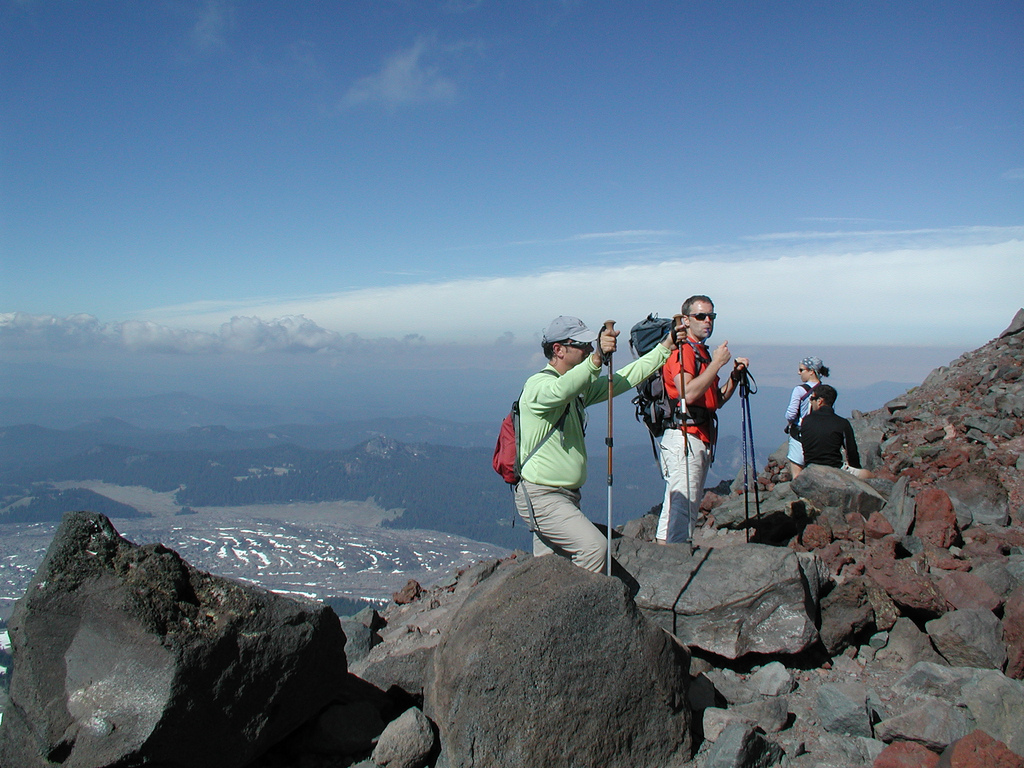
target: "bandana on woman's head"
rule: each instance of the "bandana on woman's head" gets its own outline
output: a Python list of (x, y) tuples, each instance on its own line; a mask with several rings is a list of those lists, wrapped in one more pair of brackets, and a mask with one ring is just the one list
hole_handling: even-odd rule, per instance
[(816, 373), (820, 373), (820, 372), (824, 365), (820, 357), (810, 356), (803, 359), (800, 364)]

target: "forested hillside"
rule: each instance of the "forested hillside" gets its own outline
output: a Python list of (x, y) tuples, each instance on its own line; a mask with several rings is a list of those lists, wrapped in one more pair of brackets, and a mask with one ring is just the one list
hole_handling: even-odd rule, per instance
[(138, 511), (85, 490), (59, 491), (48, 484), (75, 481), (99, 481), (121, 486), (141, 486), (159, 492), (171, 492), (182, 507), (198, 508), (276, 503), (374, 499), (385, 508), (405, 511), (389, 526), (433, 529), (513, 548), (526, 543), (524, 528), (510, 528), (510, 502), (506, 487), (489, 468), (490, 449), (427, 445), (407, 445), (379, 436), (351, 450), (315, 450), (288, 445), (256, 450), (219, 451), (142, 451), (121, 446), (104, 446), (42, 467), (6, 473), (0, 501), (0, 522), (33, 522), (56, 520), (69, 509), (89, 509), (116, 517), (136, 516)]
[[(85, 488), (68, 488), (68, 484), (100, 482), (123, 487), (140, 487), (170, 495), (180, 514), (202, 512), (204, 508), (374, 499), (381, 508), (402, 511), (396, 518), (381, 524), (391, 527), (437, 530), (510, 548), (529, 547), (527, 528), (518, 521), (513, 529), (514, 507), (508, 488), (490, 468), (491, 448), (405, 443), (379, 435), (354, 447), (329, 449), (278, 443), (242, 449), (187, 449), (178, 434), (165, 441), (174, 448), (152, 449), (112, 442), (71, 451), (82, 431), (7, 429), (0, 439), (0, 447), (9, 454), (24, 449), (37, 459), (30, 464), (6, 461), (0, 480), (0, 523), (56, 521), (68, 510), (85, 509), (120, 518), (139, 516), (137, 509)], [(638, 515), (660, 502), (664, 487), (650, 445), (616, 445), (614, 469), (614, 519), (617, 524)], [(583, 511), (593, 520), (602, 522), (607, 519), (606, 451), (594, 449), (591, 456), (590, 479), (583, 490)], [(729, 437), (722, 439), (709, 486), (723, 477), (733, 478), (740, 464), (739, 442)], [(198, 428), (189, 434), (209, 436), (216, 428)], [(48, 463), (41, 461), (48, 449), (59, 444)], [(128, 439), (139, 440), (138, 431), (121, 431)], [(158, 444), (155, 433), (146, 438)]]

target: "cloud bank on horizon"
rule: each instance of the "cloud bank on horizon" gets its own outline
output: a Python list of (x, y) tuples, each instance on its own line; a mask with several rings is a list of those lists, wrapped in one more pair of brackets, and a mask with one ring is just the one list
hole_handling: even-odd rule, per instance
[[(651, 311), (671, 316), (685, 297), (698, 292), (712, 296), (720, 314), (717, 337), (747, 344), (910, 345), (974, 346), (985, 342), (1001, 330), (1024, 301), (1018, 277), (1024, 258), (1024, 227), (974, 228), (906, 232), (880, 231), (853, 233), (805, 232), (765, 235), (730, 249), (709, 249), (671, 260), (655, 248), (642, 257), (634, 251), (620, 263), (584, 268), (563, 267), (525, 275), (467, 277), (455, 280), (375, 287), (321, 295), (186, 305), (148, 310), (135, 318), (102, 322), (89, 314), (59, 317), (11, 313), (0, 315), (0, 349), (77, 350), (96, 348), (193, 354), (287, 352), (341, 353), (378, 347), (390, 354), (400, 345), (442, 345), (535, 344), (549, 320), (559, 314), (574, 314), (595, 325), (613, 317), (622, 331)], [(625, 232), (573, 237), (625, 246), (666, 233)]]
[(460, 0), (424, 2), (248, 3), (237, 0), (168, 0), (158, 3), (0, 2), (0, 50), (5, 74), (0, 96), (0, 352), (5, 360), (37, 358), (55, 366), (73, 357), (216, 368), (233, 354), (240, 364), (269, 371), (283, 354), (294, 367), (378, 362), (394, 351), (491, 369), (537, 351), (540, 331), (557, 314), (575, 314), (594, 325), (613, 317), (623, 331), (649, 312), (672, 315), (690, 293), (710, 294), (720, 314), (714, 338), (740, 345), (980, 345), (999, 332), (1021, 304), (1019, 273), (1024, 254), (1024, 57), (1019, 0), (985, 0), (984, 4), (827, 4), (802, 0), (775, 4), (567, 2), (517, 4)]

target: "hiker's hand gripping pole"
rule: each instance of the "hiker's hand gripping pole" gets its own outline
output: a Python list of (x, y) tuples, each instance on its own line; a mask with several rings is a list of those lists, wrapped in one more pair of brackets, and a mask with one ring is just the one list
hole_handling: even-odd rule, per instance
[(679, 378), (678, 383), (680, 428), (683, 440), (686, 490), (685, 496), (687, 504), (686, 511), (687, 542), (692, 542), (694, 532), (691, 527), (693, 498), (691, 483), (690, 453), (689, 436), (687, 431), (688, 411), (686, 396), (686, 376), (683, 351), (686, 341), (688, 330), (684, 329), (680, 334), (675, 328), (680, 325), (683, 318), (683, 314), (675, 314), (673, 318), (673, 331), (676, 335), (676, 346), (679, 359)]
[(680, 367), (678, 388), (679, 400), (679, 411), (681, 422), (680, 428), (683, 432), (684, 442), (684, 455), (689, 456), (689, 444), (686, 438), (686, 424), (688, 416), (688, 407), (685, 394), (686, 388), (685, 373), (683, 363), (683, 350), (686, 343), (687, 330), (677, 331), (678, 326), (682, 323), (683, 314), (675, 314), (673, 318), (673, 331)]
[[(613, 482), (613, 408), (614, 386), (612, 360), (612, 352), (608, 351), (604, 356), (604, 361), (607, 366), (608, 392), (608, 418), (606, 443), (607, 447), (607, 527), (606, 572), (609, 577), (612, 573), (612, 490)], [(602, 333), (614, 334), (614, 320), (609, 320), (604, 323)]]
[(673, 318), (672, 334), (680, 364), (680, 378), (678, 387), (680, 416), (683, 420), (683, 426), (685, 427), (687, 408), (685, 393), (685, 377), (682, 369), (683, 355), (683, 346), (685, 343), (686, 330), (680, 331), (678, 329), (682, 322), (683, 314), (675, 314)]

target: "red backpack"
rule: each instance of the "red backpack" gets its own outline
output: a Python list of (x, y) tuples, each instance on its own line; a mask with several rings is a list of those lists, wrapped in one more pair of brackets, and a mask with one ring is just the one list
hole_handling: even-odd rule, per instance
[[(520, 481), (522, 467), (547, 441), (554, 433), (562, 428), (572, 403), (567, 404), (561, 416), (544, 437), (520, 464), (518, 457), (518, 444), (520, 412), (518, 399), (513, 402), (509, 413), (502, 421), (492, 460), (493, 469), (510, 485), (515, 485)], [(540, 372), (558, 376), (556, 372), (550, 369), (545, 369)]]

